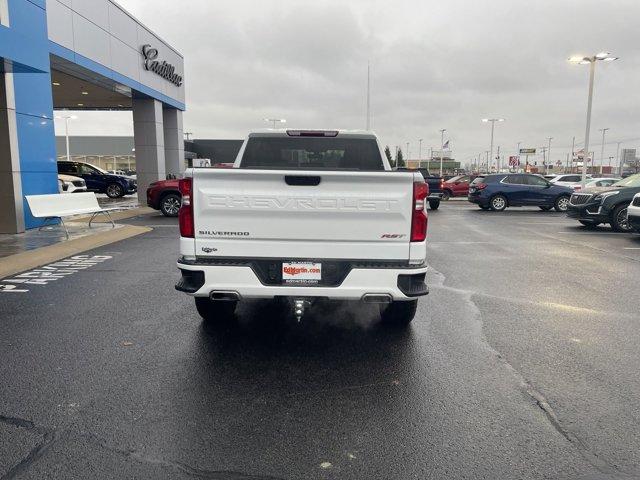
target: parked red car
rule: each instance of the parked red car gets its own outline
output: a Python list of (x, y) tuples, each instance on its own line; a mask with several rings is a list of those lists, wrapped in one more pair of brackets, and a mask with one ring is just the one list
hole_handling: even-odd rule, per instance
[(151, 183), (147, 191), (147, 205), (152, 208), (160, 211), (166, 216), (173, 217), (177, 216), (181, 203), (181, 197), (178, 186), (179, 180), (177, 179), (170, 179), (168, 180), (162, 180)]
[[(147, 205), (152, 208), (161, 211), (165, 216), (172, 217), (177, 217), (181, 204), (181, 195), (178, 187), (179, 179), (169, 179), (152, 182), (147, 190)], [(234, 163), (217, 163), (210, 168), (233, 168)]]
[(470, 177), (466, 175), (459, 175), (445, 181), (443, 185), (443, 193), (442, 200), (447, 200), (452, 197), (468, 196), (469, 191)]

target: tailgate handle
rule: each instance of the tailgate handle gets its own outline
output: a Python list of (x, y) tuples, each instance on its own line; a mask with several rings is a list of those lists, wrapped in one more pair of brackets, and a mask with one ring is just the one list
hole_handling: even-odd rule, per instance
[(285, 175), (285, 181), (287, 185), (296, 186), (316, 186), (320, 184), (321, 180), (321, 176), (305, 176), (289, 175)]

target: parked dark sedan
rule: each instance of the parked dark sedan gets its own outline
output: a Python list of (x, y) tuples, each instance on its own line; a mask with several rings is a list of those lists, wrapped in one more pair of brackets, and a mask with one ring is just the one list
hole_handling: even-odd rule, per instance
[(111, 198), (117, 198), (129, 194), (133, 194), (137, 192), (137, 181), (130, 177), (121, 175), (111, 174), (95, 166), (83, 162), (67, 161), (58, 161), (58, 173), (76, 176), (83, 178), (86, 183), (87, 190), (99, 193), (104, 193)]
[(545, 211), (555, 208), (559, 213), (567, 210), (570, 196), (573, 192), (573, 188), (554, 185), (538, 175), (528, 174), (490, 174), (476, 177), (470, 185), (469, 189), (468, 200), (486, 210), (491, 209), (495, 211), (501, 211), (508, 207), (536, 206)]
[(609, 223), (613, 230), (620, 232), (630, 232), (631, 228), (627, 218), (627, 209), (635, 194), (640, 192), (640, 174), (634, 174), (615, 183), (603, 191), (603, 188), (593, 189), (587, 189), (583, 191), (574, 193), (571, 198), (567, 213), (569, 217), (577, 219), (583, 226), (594, 227), (602, 223)]

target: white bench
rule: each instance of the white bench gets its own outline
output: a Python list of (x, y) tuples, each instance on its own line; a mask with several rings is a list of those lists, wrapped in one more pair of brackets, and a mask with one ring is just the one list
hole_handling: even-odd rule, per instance
[(62, 194), (29, 195), (25, 196), (30, 209), (33, 216), (37, 218), (44, 218), (44, 223), (40, 226), (39, 230), (46, 226), (48, 221), (59, 218), (65, 231), (67, 238), (69, 238), (69, 233), (62, 217), (83, 214), (90, 214), (92, 215), (89, 221), (89, 228), (94, 218), (99, 214), (103, 214), (108, 217), (113, 227), (116, 227), (109, 212), (115, 210), (122, 210), (117, 207), (107, 208), (103, 208), (99, 206), (96, 196), (93, 192), (77, 192), (79, 193)]

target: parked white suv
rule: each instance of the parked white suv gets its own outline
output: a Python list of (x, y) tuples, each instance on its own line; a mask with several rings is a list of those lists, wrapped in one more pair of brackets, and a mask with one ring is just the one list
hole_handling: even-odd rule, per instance
[(627, 209), (627, 219), (629, 227), (636, 233), (640, 233), (640, 192), (634, 196), (634, 197)]
[(58, 180), (60, 193), (86, 192), (87, 188), (85, 180), (79, 177), (63, 174), (58, 174)]
[[(582, 178), (581, 174), (565, 174), (561, 175), (557, 175), (554, 177), (547, 180), (556, 185), (564, 186), (573, 187), (580, 185)], [(590, 181), (593, 175), (586, 175), (586, 180)]]
[(200, 315), (208, 322), (222, 322), (232, 318), (238, 300), (259, 298), (286, 298), (298, 320), (315, 300), (322, 298), (380, 303), (383, 321), (405, 325), (414, 318), (418, 297), (429, 293), (425, 283), (427, 214), (425, 210), (427, 187), (421, 174), (416, 171), (392, 171), (375, 135), (367, 131), (268, 130), (251, 133), (242, 145), (233, 169), (189, 168), (180, 182), (182, 205), (179, 213), (180, 253), (178, 264), (182, 277), (176, 288), (193, 296)]

